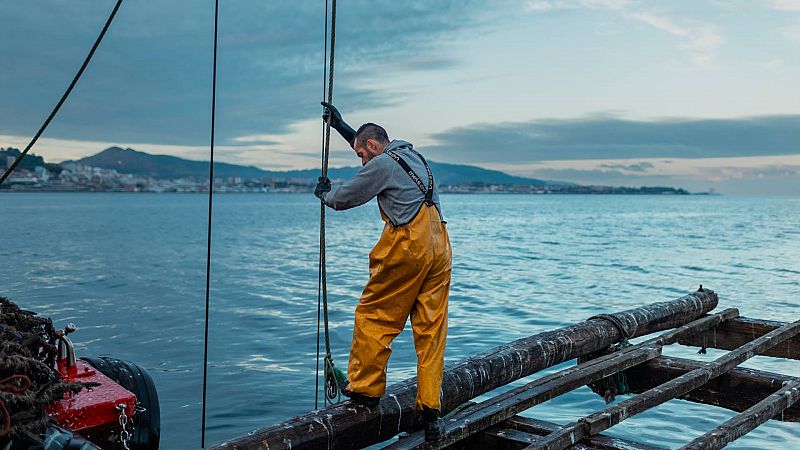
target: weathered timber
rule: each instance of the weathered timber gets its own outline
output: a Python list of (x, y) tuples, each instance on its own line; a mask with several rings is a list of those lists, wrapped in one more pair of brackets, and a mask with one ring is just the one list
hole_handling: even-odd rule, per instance
[[(684, 400), (725, 408), (737, 412), (742, 412), (764, 399), (787, 383), (800, 379), (786, 375), (746, 368), (738, 367), (708, 382), (702, 386), (679, 397)], [(688, 359), (661, 356), (627, 370), (627, 380), (631, 393), (641, 393), (686, 373), (702, 367), (703, 363)], [(772, 419), (790, 422), (800, 422), (800, 405), (796, 404)]]
[[(471, 446), (461, 448), (473, 450), (484, 450), (488, 449), (497, 450), (504, 450), (521, 449), (541, 439), (541, 436), (509, 428), (497, 428), (485, 431), (480, 438), (473, 441)], [(644, 449), (653, 450), (653, 447), (648, 448), (631, 441), (621, 442), (621, 439), (618, 445), (604, 443), (604, 445), (596, 445), (590, 442), (580, 443), (572, 447), (571, 450), (621, 450)]]
[[(515, 416), (464, 441), (447, 448), (451, 450), (516, 450), (524, 448), (531, 444), (540, 440), (543, 436), (560, 428), (558, 424), (520, 416)], [(575, 445), (569, 450), (665, 450), (662, 448), (611, 436), (600, 434)]]
[(443, 438), (434, 442), (425, 442), (424, 432), (419, 431), (384, 448), (388, 450), (434, 450), (443, 448), (468, 437), (531, 407), (565, 393), (661, 355), (661, 346), (644, 346), (613, 353), (557, 372), (467, 408), (454, 416), (447, 421)]
[[(519, 416), (515, 416), (500, 424), (506, 429), (512, 429), (540, 436), (544, 436), (562, 427), (553, 423), (526, 417)], [(608, 449), (652, 450), (663, 450), (661, 448), (616, 437), (601, 434), (585, 439), (585, 443), (597, 448)]]
[[(743, 317), (724, 322), (715, 328), (699, 334), (682, 338), (677, 342), (683, 345), (730, 350), (737, 348), (786, 324), (782, 322), (754, 319)], [(795, 337), (778, 346), (772, 348), (764, 352), (763, 355), (773, 357), (800, 360), (800, 337)]]
[[(347, 449), (360, 448), (384, 441), (401, 432), (420, 425), (421, 417), (413, 412), (417, 380), (413, 378), (390, 387), (378, 406), (372, 408), (345, 402), (298, 416), (281, 423), (264, 428), (214, 447), (220, 449)], [(548, 367), (604, 348), (622, 339), (621, 333), (615, 325), (607, 320), (593, 319), (559, 329), (541, 333), (500, 346), (450, 365), (444, 370), (442, 411), (446, 412), (477, 396)], [(719, 298), (712, 290), (704, 289), (672, 301), (652, 304), (614, 314), (630, 335), (635, 337), (680, 326), (701, 316), (716, 307)]]
[(738, 309), (727, 309), (718, 313), (704, 317), (641, 343), (554, 373), (467, 408), (448, 420), (443, 438), (435, 442), (426, 442), (422, 430), (384, 448), (394, 450), (434, 450), (444, 448), (455, 442), (466, 438), (529, 408), (560, 395), (618, 372), (660, 355), (662, 346), (674, 343), (682, 336), (696, 333), (715, 326), (725, 320), (738, 316)]
[[(521, 449), (540, 439), (545, 435), (560, 428), (559, 424), (521, 416), (514, 416), (505, 421), (470, 438), (448, 447), (448, 450), (516, 450)], [(574, 446), (569, 450), (665, 450), (662, 448), (611, 436), (601, 434), (592, 437)]]
[(699, 437), (680, 449), (684, 450), (714, 450), (723, 448), (729, 443), (744, 435), (770, 419), (781, 413), (800, 399), (800, 379), (787, 384), (781, 389), (747, 410), (724, 423), (715, 429)]
[(565, 448), (586, 437), (601, 432), (630, 417), (682, 395), (704, 384), (708, 381), (730, 370), (755, 355), (788, 339), (800, 334), (800, 320), (775, 330), (742, 346), (711, 362), (705, 363), (699, 368), (685, 374), (636, 396), (625, 400), (616, 405), (606, 408), (569, 425), (549, 435), (541, 441), (531, 446), (530, 449), (551, 450)]
[(707, 331), (708, 329), (719, 326), (727, 321), (732, 320), (738, 317), (739, 313), (738, 309), (734, 308), (729, 308), (716, 313), (698, 319), (643, 342), (641, 345), (651, 345), (651, 344), (663, 346), (673, 344), (687, 337), (696, 335)]

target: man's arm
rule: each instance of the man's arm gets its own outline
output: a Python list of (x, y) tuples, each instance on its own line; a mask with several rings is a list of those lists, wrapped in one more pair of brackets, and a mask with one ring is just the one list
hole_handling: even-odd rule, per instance
[(322, 194), (322, 199), (326, 205), (336, 210), (344, 210), (365, 204), (385, 189), (396, 165), (388, 156), (382, 155), (374, 158), (359, 170), (354, 178), (342, 186), (332, 191)]
[(350, 144), (351, 148), (354, 148), (354, 143), (356, 131), (345, 122), (337, 108), (326, 102), (320, 102), (325, 109), (322, 117), (324, 122), (326, 122), (330, 119), (332, 128), (336, 129), (343, 138)]

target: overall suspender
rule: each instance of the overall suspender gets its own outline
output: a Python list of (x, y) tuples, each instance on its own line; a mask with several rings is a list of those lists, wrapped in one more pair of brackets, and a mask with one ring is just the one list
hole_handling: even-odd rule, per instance
[(429, 206), (434, 206), (433, 197), (433, 189), (434, 187), (433, 176), (430, 168), (424, 157), (419, 153), (412, 149), (409, 151), (411, 151), (419, 157), (423, 163), (428, 175), (428, 184), (427, 188), (423, 182), (405, 161), (393, 151), (387, 152), (389, 156), (393, 158), (403, 169), (415, 183), (424, 195), (424, 203)]

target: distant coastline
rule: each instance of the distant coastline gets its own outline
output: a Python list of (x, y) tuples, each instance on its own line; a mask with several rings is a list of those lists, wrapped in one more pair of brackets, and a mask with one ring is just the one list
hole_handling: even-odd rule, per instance
[[(487, 194), (492, 195), (695, 195), (720, 195), (711, 193), (691, 193), (682, 189), (666, 187), (620, 187), (598, 186), (579, 186), (583, 189), (568, 189), (524, 192), (505, 185), (489, 185), (477, 190), (472, 186), (444, 186), (440, 189), (442, 194), (467, 195)], [(45, 186), (21, 186), (15, 185), (11, 188), (0, 188), (0, 194), (27, 193), (112, 193), (177, 194), (208, 193), (207, 187), (194, 190), (137, 190), (115, 189), (88, 189)], [(305, 194), (313, 193), (313, 188), (300, 189), (253, 190), (224, 188), (220, 189), (215, 188), (215, 193), (236, 194)]]
[[(0, 192), (120, 192), (153, 193), (197, 193), (208, 192), (207, 162), (188, 160), (171, 156), (149, 154), (131, 149), (112, 147), (97, 154), (75, 161), (66, 161), (59, 164), (48, 163), (40, 156), (28, 155), (0, 188)], [(498, 171), (473, 166), (437, 163), (430, 161), (431, 166), (436, 174), (440, 192), (458, 194), (603, 195), (693, 195), (682, 188), (653, 186), (634, 187), (591, 185), (549, 181), (515, 176)], [(243, 166), (225, 163), (215, 163), (214, 191), (222, 193), (313, 193), (318, 170), (268, 171), (251, 166)], [(358, 167), (330, 168), (329, 175), (335, 187), (357, 174)], [(13, 148), (0, 149), (0, 172), (11, 165), (21, 151)]]

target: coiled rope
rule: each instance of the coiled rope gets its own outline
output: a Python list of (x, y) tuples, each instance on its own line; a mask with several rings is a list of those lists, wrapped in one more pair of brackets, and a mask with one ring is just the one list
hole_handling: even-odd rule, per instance
[(60, 109), (70, 94), (85, 70), (93, 56), (100, 43), (104, 37), (121, 5), (122, 0), (117, 1), (105, 24), (79, 69), (64, 93), (51, 112), (32, 139), (22, 152), (17, 157), (10, 167), (7, 168), (0, 178), (0, 186), (8, 178), (43, 133)]
[(22, 448), (23, 443), (29, 443), (32, 447), (41, 448), (42, 438), (48, 423), (47, 406), (64, 398), (66, 394), (75, 394), (86, 388), (96, 387), (96, 383), (74, 383), (64, 381), (54, 366), (58, 352), (55, 345), (61, 333), (54, 328), (51, 319), (38, 317), (32, 312), (23, 310), (8, 298), (0, 296), (0, 361), (0, 448), (18, 447), (7, 441), (13, 441)]
[[(324, 398), (326, 406), (340, 399), (341, 389), (346, 383), (346, 376), (334, 366), (330, 343), (327, 290), (325, 216), (325, 203), (320, 201), (320, 228), (318, 286), (317, 349), (317, 370), (315, 396), (315, 408), (318, 408), (319, 381), (320, 339), (320, 316), (322, 316), (324, 327), (325, 355), (324, 360)], [(330, 17), (330, 52), (328, 56), (328, 1), (326, 0), (325, 13), (325, 46), (324, 63), (327, 67), (327, 89), (323, 82), (323, 98), (332, 105), (333, 96), (335, 50), (336, 0), (331, 0)], [(322, 158), (321, 177), (327, 177), (330, 148), (331, 122), (330, 114), (324, 126), (324, 138), (322, 148)]]
[[(603, 397), (606, 404), (610, 404), (615, 399), (617, 395), (623, 395), (629, 393), (629, 386), (626, 371), (619, 371), (602, 379), (589, 384), (590, 389), (597, 394)], [(613, 324), (620, 334), (621, 340), (605, 349), (587, 354), (578, 358), (578, 363), (582, 363), (613, 352), (619, 351), (630, 346), (629, 339), (632, 338), (634, 333), (629, 330), (624, 322), (618, 316), (611, 314), (600, 314), (591, 317), (586, 320), (604, 320)]]

